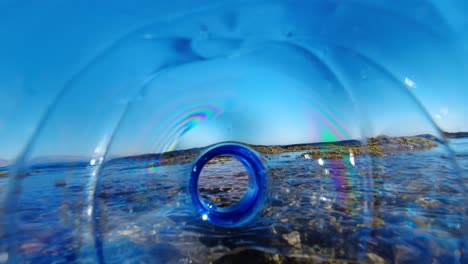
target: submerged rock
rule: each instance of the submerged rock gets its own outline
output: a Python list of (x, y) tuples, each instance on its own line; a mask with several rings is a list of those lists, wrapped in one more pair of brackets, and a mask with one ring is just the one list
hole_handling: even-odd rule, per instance
[(338, 260), (329, 259), (325, 260), (317, 256), (313, 255), (285, 256), (279, 254), (266, 252), (255, 249), (242, 248), (240, 249), (236, 249), (222, 256), (213, 262), (213, 264), (223, 264), (246, 263), (269, 264), (287, 264), (285, 263), (292, 264), (321, 263), (333, 264), (344, 263), (354, 263), (347, 260)]
[(300, 235), (298, 231), (294, 231), (288, 234), (283, 234), (283, 236), (282, 236), (290, 245), (295, 247), (296, 248), (301, 248), (301, 242)]
[(385, 260), (381, 257), (373, 253), (367, 253), (365, 258), (364, 263), (373, 264), (385, 264)]
[(281, 263), (282, 257), (276, 254), (271, 254), (257, 250), (253, 249), (242, 249), (240, 250), (236, 250), (232, 252), (226, 254), (221, 257), (213, 262), (213, 264), (248, 263), (255, 263), (259, 264), (266, 263), (264, 264), (271, 263)]

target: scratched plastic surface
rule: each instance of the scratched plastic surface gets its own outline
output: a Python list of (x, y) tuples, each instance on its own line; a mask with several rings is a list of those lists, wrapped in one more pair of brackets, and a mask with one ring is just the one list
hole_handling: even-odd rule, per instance
[(2, 1), (0, 5), (0, 104), (0, 184), (1, 197), (0, 262), (33, 263), (92, 262), (111, 263), (226, 263), (249, 261), (265, 263), (330, 262), (404, 263), (418, 260), (424, 263), (466, 263), (466, 216), (466, 141), (448, 143), (413, 91), (433, 82), (431, 75), (443, 64), (450, 68), (438, 78), (461, 78), (463, 70), (459, 55), (466, 53), (460, 20), (467, 5), (462, 1), (445, 5), (428, 1), (401, 1), (376, 4), (372, 1), (184, 1), (142, 1), (99, 3), (84, 0), (78, 3)]

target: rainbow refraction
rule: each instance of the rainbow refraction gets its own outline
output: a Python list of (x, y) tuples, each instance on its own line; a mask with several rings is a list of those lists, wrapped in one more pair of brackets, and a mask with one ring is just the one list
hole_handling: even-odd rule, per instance
[[(316, 94), (314, 96), (309, 94), (304, 94), (313, 108), (315, 119), (317, 123), (311, 125), (318, 135), (319, 142), (334, 142), (352, 139), (352, 134), (346, 122), (340, 116), (337, 110), (327, 106), (333, 105), (323, 96)], [(353, 188), (353, 176), (356, 172), (354, 156), (351, 149), (349, 149), (349, 155), (342, 154), (340, 159), (327, 162), (320, 158), (319, 164), (323, 167), (325, 176), (332, 182), (335, 187), (336, 194), (335, 199), (341, 203), (346, 204), (351, 203), (356, 199), (356, 195), (351, 192)], [(353, 212), (353, 210), (350, 206), (347, 210), (349, 212)], [(339, 151), (343, 151), (343, 147), (338, 147)]]
[[(165, 129), (160, 132), (149, 150), (149, 153), (161, 154), (172, 151), (176, 148), (178, 142), (181, 137), (188, 132), (205, 121), (213, 119), (220, 115), (221, 111), (220, 109), (211, 105), (201, 105), (196, 107), (187, 108), (177, 113), (172, 117), (168, 118), (169, 121), (166, 124)], [(157, 158), (151, 159), (147, 167), (150, 172), (153, 173), (157, 171), (158, 165), (162, 158), (159, 154)]]

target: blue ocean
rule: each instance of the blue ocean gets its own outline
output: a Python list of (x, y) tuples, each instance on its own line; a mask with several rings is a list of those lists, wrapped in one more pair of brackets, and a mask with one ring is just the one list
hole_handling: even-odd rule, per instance
[[(351, 161), (324, 159), (320, 161), (306, 157), (302, 151), (263, 155), (268, 161), (270, 182), (267, 201), (263, 209), (251, 223), (239, 228), (221, 228), (206, 223), (196, 215), (187, 190), (188, 180), (186, 171), (190, 169), (191, 163), (178, 160), (172, 163), (153, 165), (151, 155), (135, 157), (117, 157), (104, 163), (93, 201), (88, 204), (91, 166), (88, 161), (32, 164), (23, 179), (23, 195), (19, 196), (17, 214), (9, 216), (14, 219), (15, 235), (6, 239), (16, 246), (16, 256), (9, 256), (20, 263), (64, 263), (101, 260), (111, 263), (235, 263), (244, 262), (267, 263), (466, 263), (467, 255), (463, 248), (466, 237), (464, 193), (460, 192), (459, 179), (451, 171), (443, 144), (429, 150), (406, 152), (374, 158), (370, 161), (358, 155)], [(223, 207), (238, 201), (242, 195), (242, 181), (246, 179), (235, 160), (227, 159), (209, 164), (207, 176), (200, 185), (200, 194)], [(450, 145), (458, 162), (465, 186), (468, 180), (468, 139), (450, 139)], [(366, 183), (364, 167), (372, 166), (372, 184)], [(87, 215), (88, 205), (97, 207), (91, 223)], [(2, 187), (6, 188), (7, 177), (2, 177)], [(231, 177), (215, 176), (217, 171), (224, 175), (235, 175)], [(8, 167), (2, 167), (1, 171), (7, 171)]]

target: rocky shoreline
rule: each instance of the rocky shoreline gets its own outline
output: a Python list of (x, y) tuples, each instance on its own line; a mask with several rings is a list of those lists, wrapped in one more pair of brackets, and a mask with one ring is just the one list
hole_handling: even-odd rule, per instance
[[(300, 144), (290, 145), (258, 145), (246, 144), (250, 147), (265, 156), (289, 153), (304, 152), (295, 158), (331, 159), (337, 160), (349, 157), (350, 155), (357, 156), (368, 155), (372, 157), (381, 157), (398, 154), (406, 152), (422, 151), (431, 149), (438, 146), (438, 140), (432, 136), (428, 135), (412, 136), (398, 137), (380, 136), (369, 138), (364, 142), (356, 140), (351, 140), (323, 143)], [(160, 154), (147, 154), (117, 158), (110, 161), (113, 162), (124, 159), (131, 160), (153, 160), (154, 162), (148, 165), (147, 168), (175, 164), (187, 164), (193, 162), (205, 148), (195, 148), (193, 149), (173, 151)], [(210, 164), (222, 163), (230, 159), (228, 157), (217, 157), (207, 163)], [(8, 171), (0, 171), (0, 177), (4, 177), (8, 176)]]
[[(325, 143), (300, 144), (292, 145), (274, 145), (270, 146), (260, 145), (247, 145), (267, 157), (271, 155), (299, 152), (304, 152), (295, 158), (332, 159), (337, 160), (342, 159), (351, 155), (356, 156), (368, 155), (372, 157), (382, 157), (391, 155), (395, 155), (407, 152), (422, 151), (429, 150), (438, 146), (437, 140), (430, 136), (410, 136), (400, 137), (379, 136), (369, 138), (364, 142), (353, 140)], [(156, 161), (147, 167), (154, 167), (168, 165), (177, 163), (180, 164), (186, 164), (195, 160), (203, 149), (193, 149), (169, 152), (161, 154), (149, 154), (127, 157), (123, 159), (137, 160), (148, 159)], [(219, 163), (227, 157), (220, 157)], [(209, 163), (217, 163), (216, 159)]]
[(351, 155), (356, 156), (368, 155), (374, 157), (380, 157), (399, 154), (407, 152), (428, 150), (438, 146), (433, 140), (423, 137), (418, 136), (412, 137), (394, 137), (381, 136), (373, 138), (369, 138), (365, 145), (354, 145), (344, 144), (340, 145), (330, 144), (321, 149), (315, 149), (309, 152), (303, 153), (300, 157), (311, 157), (314, 159), (319, 159), (317, 158), (338, 160), (344, 158), (342, 157)]
[(468, 136), (468, 132), (442, 132), (445, 137), (448, 138), (467, 138)]

